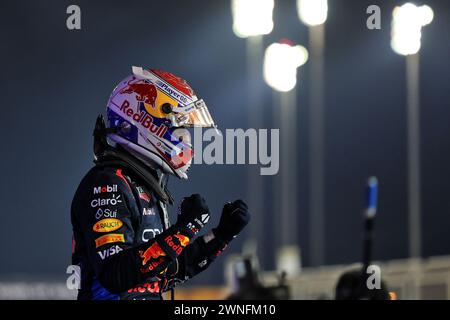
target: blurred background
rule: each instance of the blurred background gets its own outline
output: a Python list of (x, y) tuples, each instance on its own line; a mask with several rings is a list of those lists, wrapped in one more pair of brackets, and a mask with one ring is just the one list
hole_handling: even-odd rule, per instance
[[(49, 1), (8, 1), (0, 2), (0, 82), (3, 89), (0, 99), (4, 132), (0, 165), (2, 170), (0, 240), (0, 298), (71, 298), (76, 294), (65, 288), (71, 253), (70, 204), (77, 185), (92, 164), (92, 132), (96, 116), (104, 111), (108, 97), (115, 85), (130, 73), (132, 65), (164, 69), (183, 77), (206, 102), (219, 128), (280, 128), (280, 170), (276, 176), (260, 176), (259, 165), (194, 165), (186, 182), (173, 178), (168, 183), (176, 199), (199, 192), (205, 197), (213, 214), (211, 226), (217, 224), (224, 202), (237, 198), (248, 200), (253, 216), (252, 224), (215, 264), (180, 289), (180, 298), (221, 298), (230, 290), (229, 267), (242, 253), (251, 255), (263, 282), (274, 283), (282, 270), (292, 279), (291, 298), (304, 299), (331, 298), (339, 273), (362, 260), (363, 238), (364, 187), (369, 176), (377, 176), (379, 185), (377, 216), (374, 231), (372, 258), (381, 267), (387, 283), (399, 298), (429, 298), (448, 299), (450, 295), (450, 199), (450, 147), (450, 41), (450, 2), (442, 0), (417, 1), (416, 6), (429, 5), (435, 17), (421, 29), (421, 51), (402, 42), (391, 44), (393, 9), (406, 1), (329, 0), (325, 15), (313, 4), (312, 16), (302, 16), (295, 0), (263, 1), (252, 8), (242, 27), (233, 18), (232, 1), (143, 1)], [(274, 43), (301, 50), (299, 61), (294, 67), (294, 82), (276, 78), (277, 70), (291, 68), (281, 63), (271, 67), (267, 49)], [(81, 8), (81, 30), (68, 30), (66, 7), (74, 4)], [(367, 20), (375, 11), (366, 12), (371, 4), (380, 8), (380, 29), (368, 29)], [(251, 19), (266, 7), (270, 9), (266, 15), (272, 23), (261, 23), (262, 33)], [(275, 50), (275, 61), (286, 61)], [(407, 24), (407, 30), (414, 29), (414, 23)]]

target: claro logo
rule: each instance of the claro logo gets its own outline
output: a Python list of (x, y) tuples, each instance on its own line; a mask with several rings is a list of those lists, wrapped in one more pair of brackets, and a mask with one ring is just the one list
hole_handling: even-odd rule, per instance
[(122, 227), (123, 224), (121, 220), (113, 218), (107, 218), (101, 220), (94, 224), (93, 229), (93, 231), (98, 232), (109, 232), (117, 230)]
[(99, 198), (91, 200), (91, 207), (93, 208), (101, 206), (105, 206), (109, 205), (111, 206), (115, 206), (119, 203), (122, 203), (121, 196), (122, 195), (117, 195), (117, 197), (114, 193), (112, 196), (112, 198), (104, 199)]

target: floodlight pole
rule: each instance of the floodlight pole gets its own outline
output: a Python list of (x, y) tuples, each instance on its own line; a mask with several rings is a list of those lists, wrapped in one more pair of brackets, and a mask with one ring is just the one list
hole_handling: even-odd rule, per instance
[(421, 244), (421, 207), (420, 184), (420, 106), (419, 83), (419, 53), (406, 56), (406, 71), (407, 93), (407, 130), (408, 140), (407, 144), (408, 166), (408, 199), (409, 219), (408, 223), (409, 227), (409, 253), (411, 258), (420, 258), (422, 253)]
[(421, 255), (421, 208), (420, 185), (420, 105), (419, 82), (419, 53), (406, 56), (406, 75), (407, 97), (407, 144), (408, 196), (408, 225), (409, 237), (410, 271), (413, 276), (413, 285), (409, 293), (409, 299), (421, 299), (421, 277), (422, 271), (420, 259)]
[[(260, 129), (263, 124), (263, 113), (261, 109), (262, 85), (261, 87), (262, 71), (261, 66), (263, 58), (263, 35), (258, 35), (246, 38), (247, 89), (248, 88), (246, 107), (249, 128)], [(259, 169), (249, 165), (247, 168), (247, 194), (249, 206), (254, 213), (258, 215), (258, 218), (253, 220), (250, 226), (250, 239), (246, 244), (247, 253), (258, 256), (263, 262), (266, 250), (258, 250), (258, 242), (261, 246), (263, 240), (264, 224), (264, 210), (266, 207), (266, 203), (264, 195), (264, 180), (259, 174)]]
[(275, 177), (276, 182), (273, 186), (274, 202), (275, 205), (273, 211), (278, 213), (273, 218), (273, 225), (278, 235), (277, 241), (280, 247), (296, 244), (296, 235), (297, 208), (296, 204), (297, 196), (297, 180), (297, 148), (298, 140), (296, 136), (296, 119), (297, 115), (296, 104), (296, 87), (288, 92), (283, 92), (273, 91), (274, 99), (273, 108), (273, 115), (275, 126), (280, 128), (280, 161), (279, 174)]
[(300, 272), (301, 264), (300, 249), (298, 245), (298, 231), (297, 227), (298, 215), (298, 184), (297, 180), (298, 166), (298, 142), (297, 119), (298, 111), (296, 86), (290, 92), (278, 92), (274, 90), (274, 114), (275, 126), (280, 127), (280, 164), (279, 173), (275, 178), (275, 182), (272, 188), (274, 199), (274, 205), (273, 212), (278, 213), (273, 215), (273, 230), (276, 230), (278, 247), (276, 254), (276, 258), (277, 270), (286, 272), (290, 277)]
[(279, 93), (280, 103), (278, 112), (280, 112), (280, 127), (281, 143), (280, 148), (281, 156), (280, 167), (281, 181), (280, 196), (281, 204), (280, 208), (281, 214), (281, 246), (297, 246), (297, 222), (298, 208), (297, 204), (298, 198), (297, 183), (298, 163), (297, 154), (298, 150), (297, 113), (297, 91), (295, 86), (291, 91)]
[(324, 159), (324, 50), (325, 24), (309, 27), (310, 67), (310, 93), (309, 116), (309, 222), (309, 253), (311, 266), (324, 265), (325, 239), (325, 195), (324, 182), (325, 178), (324, 171), (325, 164)]

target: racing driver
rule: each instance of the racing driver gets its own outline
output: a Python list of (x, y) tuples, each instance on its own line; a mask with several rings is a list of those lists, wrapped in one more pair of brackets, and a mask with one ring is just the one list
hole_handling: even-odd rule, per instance
[(210, 212), (204, 199), (196, 193), (181, 200), (176, 223), (171, 226), (166, 208), (174, 203), (167, 187), (168, 174), (185, 180), (193, 155), (188, 127), (216, 127), (205, 103), (197, 97), (189, 85), (182, 79), (166, 71), (133, 67), (133, 74), (119, 83), (113, 91), (107, 103), (107, 124), (99, 115), (94, 132), (94, 166), (85, 176), (78, 187), (71, 206), (71, 220), (73, 228), (73, 243), (72, 264), (80, 266), (81, 278), (78, 299), (162, 299), (162, 293), (187, 280), (206, 269), (251, 219), (246, 204), (241, 200), (225, 203), (218, 226), (201, 236), (197, 236), (201, 229), (209, 222)]

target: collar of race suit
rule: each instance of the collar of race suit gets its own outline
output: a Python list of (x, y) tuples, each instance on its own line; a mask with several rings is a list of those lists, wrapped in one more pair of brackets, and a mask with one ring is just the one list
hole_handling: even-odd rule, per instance
[(142, 179), (148, 188), (155, 194), (159, 201), (163, 202), (165, 204), (173, 205), (173, 198), (167, 188), (167, 179), (162, 179), (162, 184), (158, 180), (158, 174), (126, 151), (120, 148), (115, 148), (107, 146), (100, 154), (96, 155), (94, 162), (97, 166), (117, 166), (121, 167)]

